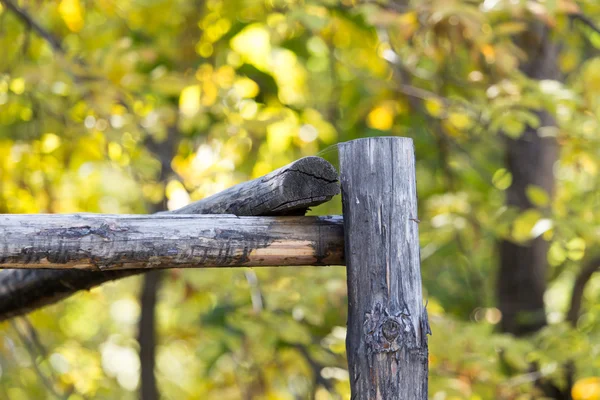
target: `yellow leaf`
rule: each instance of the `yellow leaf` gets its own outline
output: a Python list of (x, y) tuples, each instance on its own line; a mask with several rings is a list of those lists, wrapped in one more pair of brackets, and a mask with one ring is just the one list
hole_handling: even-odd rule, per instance
[(585, 253), (586, 243), (584, 239), (580, 238), (574, 238), (567, 243), (566, 247), (568, 251), (567, 256), (570, 259), (574, 261), (578, 261), (582, 259)]
[(548, 261), (551, 266), (557, 266), (563, 263), (566, 259), (567, 255), (565, 249), (557, 242), (553, 242), (549, 249), (547, 256)]
[(569, 72), (573, 70), (578, 66), (579, 61), (579, 57), (578, 52), (568, 49), (561, 53), (559, 57), (559, 63), (560, 67), (563, 72)]
[(552, 239), (554, 235), (554, 231), (551, 227), (551, 229), (549, 229), (542, 234), (543, 239), (547, 241), (553, 240)]
[(122, 153), (122, 148), (118, 143), (114, 142), (110, 142), (108, 145), (108, 154), (110, 159), (116, 161), (117, 161), (121, 158), (123, 151)]
[(11, 91), (16, 94), (19, 95), (23, 93), (25, 89), (25, 82), (24, 78), (15, 78), (10, 82), (10, 86), (9, 86)]
[(505, 134), (511, 138), (516, 139), (520, 137), (523, 133), (526, 127), (523, 122), (515, 119), (506, 119), (502, 127)]
[(494, 34), (498, 36), (506, 35), (507, 36), (514, 35), (518, 33), (525, 31), (528, 27), (526, 23), (522, 22), (514, 21), (510, 21), (508, 22), (502, 23), (496, 26), (494, 30)]
[(61, 142), (61, 141), (60, 137), (52, 133), (47, 133), (42, 136), (41, 141), (41, 151), (46, 154), (50, 153), (55, 150), (60, 146)]
[(443, 128), (445, 133), (450, 136), (459, 139), (464, 139), (466, 136), (464, 132), (451, 123), (449, 119), (444, 119), (441, 124)]
[(393, 124), (394, 117), (393, 110), (387, 105), (383, 105), (375, 108), (370, 112), (367, 118), (367, 123), (369, 127), (380, 130), (388, 130), (392, 128)]
[(439, 99), (435, 98), (432, 97), (425, 100), (424, 104), (427, 111), (430, 115), (434, 117), (438, 117), (442, 115), (443, 111), (443, 104)]
[(588, 62), (585, 68), (582, 75), (584, 84), (586, 89), (591, 92), (596, 92), (600, 91), (600, 60), (595, 59)]
[(578, 380), (574, 385), (572, 389), (572, 396), (573, 400), (600, 400), (600, 377), (589, 377)]
[(67, 26), (71, 31), (76, 32), (80, 31), (84, 27), (83, 10), (79, 1), (80, 0), (62, 0), (59, 6), (59, 12), (63, 20)]
[(544, 207), (548, 205), (549, 201), (549, 197), (546, 191), (542, 188), (538, 186), (534, 185), (528, 185), (526, 188), (526, 194), (531, 203), (536, 206), (540, 207)]
[(117, 6), (116, 2), (115, 2), (111, 0), (98, 0), (97, 3), (100, 7), (104, 13), (110, 16), (114, 16), (116, 14)]
[(471, 119), (467, 114), (455, 112), (453, 112), (449, 114), (448, 118), (448, 122), (454, 126), (456, 128), (460, 130), (468, 129), (472, 125), (472, 121)]
[(237, 79), (233, 85), (236, 91), (241, 97), (248, 98), (252, 98), (256, 97), (259, 93), (260, 89), (256, 82), (246, 77), (242, 77)]
[(265, 71), (269, 69), (269, 65), (271, 54), (270, 32), (261, 24), (253, 24), (244, 28), (235, 36), (231, 40), (230, 44), (232, 49), (242, 56), (246, 61), (261, 70)]
[(184, 88), (181, 92), (179, 102), (179, 107), (181, 112), (186, 116), (190, 117), (195, 115), (200, 109), (200, 95), (201, 93), (199, 85), (193, 85)]
[(419, 26), (419, 22), (417, 12), (413, 11), (402, 14), (398, 17), (397, 26), (401, 34), (404, 38), (408, 38), (413, 35), (416, 30), (417, 30)]
[[(202, 86), (201, 92), (203, 93), (202, 98), (202, 105), (208, 107), (213, 105), (217, 101), (218, 95), (218, 88), (216, 84), (211, 81), (205, 81)], [(233, 101), (235, 103), (231, 104), (234, 105), (237, 103), (237, 99), (234, 96)]]
[(260, 177), (265, 175), (272, 171), (273, 169), (272, 165), (268, 163), (263, 161), (260, 161), (255, 164), (253, 169), (252, 176), (254, 178)]
[(482, 46), (481, 51), (485, 58), (487, 63), (491, 63), (490, 64), (495, 62), (495, 57), (496, 53), (494, 47), (488, 44)]
[(587, 154), (582, 154), (579, 158), (579, 162), (583, 170), (589, 174), (593, 176), (597, 174), (597, 170), (598, 168), (595, 159), (591, 157)]
[(532, 239), (534, 231), (533, 229), (538, 221), (541, 217), (540, 211), (533, 209), (529, 209), (520, 214), (514, 221), (512, 231), (512, 235), (515, 240), (519, 242), (524, 242), (528, 240)]
[(298, 131), (298, 128), (295, 121), (292, 118), (270, 124), (267, 128), (267, 137), (266, 139), (269, 150), (274, 154), (280, 154), (288, 150), (292, 142), (292, 140), (296, 135)]

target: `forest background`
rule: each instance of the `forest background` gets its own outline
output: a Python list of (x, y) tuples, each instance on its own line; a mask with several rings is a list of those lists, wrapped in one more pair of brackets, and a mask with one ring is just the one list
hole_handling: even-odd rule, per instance
[[(600, 134), (600, 4), (593, 0), (423, 0), (419, 1), (291, 0), (0, 0), (0, 213), (148, 213), (180, 207), (246, 180), (258, 177), (303, 156), (320, 155), (336, 164), (336, 143), (363, 137), (390, 135), (412, 137), (416, 148), (423, 285), (433, 333), (430, 339), (430, 395), (432, 399), (600, 399), (600, 274), (594, 274), (600, 266)], [(347, 305), (344, 267), (175, 270), (128, 278), (77, 294), (59, 303), (0, 324), (0, 399), (135, 399), (188, 399), (349, 399), (349, 387), (344, 345)], [(340, 198), (311, 210), (311, 214), (341, 214)]]

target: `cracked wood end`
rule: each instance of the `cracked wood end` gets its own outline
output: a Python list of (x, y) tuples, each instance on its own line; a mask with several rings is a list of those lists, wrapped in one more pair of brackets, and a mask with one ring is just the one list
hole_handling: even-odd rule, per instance
[(327, 161), (319, 157), (305, 157), (255, 180), (245, 182), (209, 197), (200, 202), (194, 203), (172, 212), (176, 214), (228, 214), (252, 216), (303, 215), (309, 207), (326, 202), (339, 193), (338, 174), (334, 167)]

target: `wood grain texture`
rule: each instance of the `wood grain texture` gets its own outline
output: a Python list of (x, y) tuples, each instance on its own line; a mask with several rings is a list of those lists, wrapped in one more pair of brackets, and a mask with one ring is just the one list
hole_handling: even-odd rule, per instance
[(0, 268), (36, 268), (109, 270), (130, 269), (199, 268), (210, 267), (263, 266), (341, 265), (343, 261), (343, 226), (341, 217), (251, 217), (192, 215), (156, 215), (150, 216), (83, 214), (52, 215), (48, 214), (18, 215), (5, 215), (0, 217)]
[(423, 305), (421, 286), (414, 151), (411, 139), (382, 137), (356, 140), (339, 145), (343, 211), (344, 217), (349, 306), (347, 347), (352, 399), (403, 399), (416, 400), (427, 399), (428, 365), (427, 335), (430, 331), (426, 311)]
[[(248, 215), (292, 215), (303, 214), (309, 207), (318, 204), (316, 198), (323, 197), (323, 203), (339, 192), (339, 186), (329, 181), (336, 178), (335, 167), (318, 157), (306, 157), (278, 170), (278, 181), (286, 181), (285, 176), (294, 175), (315, 176), (315, 179), (302, 180), (303, 190), (293, 189), (292, 194), (286, 189), (277, 191), (265, 189), (260, 184), (262, 177), (251, 182), (257, 193), (272, 193), (273, 197), (272, 201), (265, 201), (263, 194), (263, 200), (252, 207), (248, 207), (248, 201), (242, 201), (241, 194), (246, 199), (250, 199), (254, 196), (249, 191), (248, 181), (227, 190), (228, 196), (219, 196), (222, 203), (216, 202), (215, 195), (188, 205), (186, 212), (191, 213), (217, 214), (223, 212), (224, 206), (228, 213), (240, 216)], [(107, 282), (146, 272), (145, 270), (121, 270), (100, 272), (84, 270), (15, 269), (0, 271), (0, 321), (16, 316), (59, 301), (81, 290), (87, 290)], [(267, 179), (265, 184), (272, 188), (272, 179)], [(272, 204), (277, 210), (270, 209), (268, 204)], [(169, 213), (181, 212), (179, 209)], [(306, 197), (305, 193), (314, 194)], [(307, 173), (294, 172), (300, 170)], [(289, 183), (283, 187), (288, 189)], [(274, 174), (270, 173), (265, 178)]]

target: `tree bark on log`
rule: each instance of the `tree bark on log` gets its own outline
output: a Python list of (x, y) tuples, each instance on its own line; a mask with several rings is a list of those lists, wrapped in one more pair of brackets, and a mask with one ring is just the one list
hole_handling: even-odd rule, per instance
[[(283, 214), (283, 208), (290, 214), (302, 214), (311, 206), (317, 205), (320, 197), (324, 203), (339, 193), (339, 186), (331, 180), (337, 179), (337, 172), (331, 164), (319, 157), (305, 157), (265, 176), (243, 184), (244, 190), (235, 190), (240, 184), (228, 189), (228, 197), (220, 197), (224, 204), (236, 204), (236, 207), (228, 207), (229, 213), (236, 215), (245, 215), (245, 210), (250, 210), (253, 215), (268, 215), (273, 213), (272, 204), (276, 206), (278, 214)], [(97, 272), (81, 270), (48, 270), (19, 269), (15, 270), (0, 271), (0, 321), (16, 316), (59, 301), (80, 290), (88, 290), (103, 283), (146, 272), (142, 270), (128, 270)], [(221, 212), (223, 206), (215, 202), (213, 197), (194, 203), (194, 208), (188, 206), (188, 213), (200, 212), (210, 214)], [(247, 206), (252, 197), (250, 187), (254, 187), (257, 193), (271, 193), (274, 198), (270, 201), (264, 201)], [(277, 179), (284, 188), (296, 187), (293, 193), (283, 190), (265, 190), (263, 180), (271, 187), (272, 179)], [(296, 172), (300, 170), (307, 173)]]
[(193, 203), (172, 212), (176, 214), (232, 214), (241, 216), (303, 215), (308, 208), (328, 201), (339, 192), (338, 177), (336, 170), (324, 159), (317, 157), (305, 157), (275, 171), (261, 178), (239, 184), (207, 198), (200, 202)]
[(28, 268), (83, 269), (102, 271), (130, 269), (198, 268), (211, 267), (262, 266), (343, 265), (343, 221), (341, 217), (240, 217), (229, 215), (154, 215), (150, 216), (83, 214), (20, 214), (0, 216), (0, 268)]
[(430, 332), (426, 310), (423, 305), (421, 285), (414, 150), (412, 140), (407, 138), (371, 138), (342, 143), (339, 148), (343, 211), (344, 215), (349, 308), (347, 337), (346, 342), (352, 399), (394, 399), (427, 400), (428, 368), (428, 353), (427, 336)]

